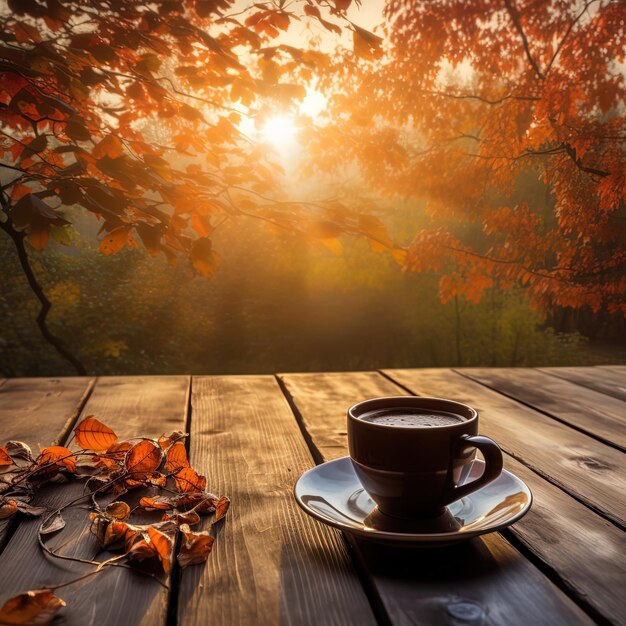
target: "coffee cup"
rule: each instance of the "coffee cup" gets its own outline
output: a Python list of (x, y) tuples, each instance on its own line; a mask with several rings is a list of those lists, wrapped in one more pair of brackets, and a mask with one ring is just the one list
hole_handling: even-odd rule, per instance
[[(500, 448), (493, 440), (478, 434), (478, 412), (465, 404), (446, 399), (408, 396), (376, 398), (360, 402), (349, 409), (347, 416), (347, 431), (350, 457), (359, 480), (384, 515), (405, 518), (435, 517), (444, 513), (447, 505), (481, 488), (498, 477), (502, 470), (503, 460)], [(459, 484), (461, 477), (475, 457), (476, 450), (480, 450), (485, 460), (484, 471), (480, 477), (468, 483)]]

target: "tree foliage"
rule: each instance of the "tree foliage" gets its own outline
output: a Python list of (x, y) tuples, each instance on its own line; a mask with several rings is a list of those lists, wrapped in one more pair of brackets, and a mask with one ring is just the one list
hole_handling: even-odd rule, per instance
[[(199, 274), (210, 278), (221, 263), (210, 236), (222, 222), (245, 214), (325, 242), (343, 233), (365, 234), (389, 248), (393, 245), (377, 222), (368, 221), (338, 203), (284, 203), (277, 194), (275, 175), (280, 169), (240, 130), (243, 116), (259, 120), (272, 108), (288, 108), (306, 94), (305, 86), (328, 58), (319, 50), (280, 44), (280, 34), (304, 18), (335, 34), (357, 29), (344, 15), (350, 2), (318, 0), (295, 3), (255, 3), (239, 11), (230, 0), (158, 0), (152, 3), (105, 0), (94, 2), (47, 0), (10, 0), (0, 16), (0, 166), (12, 175), (2, 178), (0, 226), (15, 240), (23, 267), (43, 307), (39, 322), (43, 334), (67, 359), (73, 356), (46, 328), (45, 320), (50, 304), (29, 268), (23, 238), (37, 251), (46, 248), (51, 233), (70, 224), (61, 207), (76, 204), (101, 219), (100, 251), (107, 256), (142, 244), (150, 255), (164, 254), (173, 265), (184, 255)], [(146, 131), (157, 122), (161, 138), (151, 141)]]
[[(475, 302), (493, 285), (522, 285), (537, 306), (585, 307), (622, 315), (626, 312), (626, 121), (624, 105), (626, 98), (626, 4), (609, 0), (475, 0), (434, 0), (430, 2), (391, 0), (386, 5), (387, 36), (383, 47), (365, 59), (347, 55), (324, 74), (327, 93), (335, 95), (331, 121), (316, 146), (325, 161), (334, 149), (358, 161), (377, 192), (425, 201), (433, 226), (417, 233), (410, 247), (405, 268), (412, 271), (441, 270), (440, 295), (445, 302), (460, 294)], [(517, 192), (521, 177), (538, 179), (546, 190), (543, 203)], [(332, 119), (339, 120), (342, 142), (333, 139), (338, 130)], [(471, 239), (459, 233), (472, 231)]]

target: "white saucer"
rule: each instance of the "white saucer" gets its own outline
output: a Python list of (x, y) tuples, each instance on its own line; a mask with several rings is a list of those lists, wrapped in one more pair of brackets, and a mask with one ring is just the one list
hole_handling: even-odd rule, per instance
[[(317, 466), (306, 472), (299, 478), (294, 489), (296, 500), (306, 513), (324, 523), (351, 534), (384, 544), (421, 547), (441, 546), (466, 540), (479, 535), (500, 530), (517, 521), (527, 513), (532, 503), (532, 493), (525, 483), (509, 471), (503, 470), (498, 478), (484, 487), (449, 505), (442, 516), (433, 520), (404, 520), (382, 515), (359, 481), (349, 457), (343, 457)], [(481, 460), (474, 460), (461, 478), (460, 485), (473, 480), (481, 475), (484, 464)]]

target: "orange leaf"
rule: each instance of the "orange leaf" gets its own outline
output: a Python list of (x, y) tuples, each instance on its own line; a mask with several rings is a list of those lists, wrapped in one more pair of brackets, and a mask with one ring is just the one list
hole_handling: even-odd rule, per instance
[(121, 442), (117, 442), (111, 445), (107, 450), (107, 454), (116, 459), (123, 459), (128, 451), (133, 447), (132, 443), (128, 441), (123, 441)]
[(105, 156), (112, 158), (116, 158), (122, 156), (124, 153), (123, 146), (120, 140), (117, 136), (111, 134), (103, 138), (93, 149), (92, 154), (94, 158), (99, 159)]
[(140, 501), (140, 506), (149, 511), (152, 510), (169, 510), (174, 508), (174, 505), (169, 498), (159, 496), (155, 497), (142, 497)]
[(156, 529), (149, 526), (148, 533), (151, 542), (163, 567), (164, 572), (169, 572), (171, 563), (171, 557), (173, 545), (172, 538)]
[(13, 597), (6, 601), (0, 610), (0, 623), (11, 625), (45, 625), (50, 623), (54, 618), (56, 614), (66, 603), (61, 599), (55, 596), (51, 590), (36, 590), (23, 593)]
[(206, 277), (210, 278), (218, 268), (220, 264), (220, 257), (212, 248), (211, 240), (204, 238), (199, 238), (193, 242), (189, 257), (194, 268), (197, 272)]
[(177, 491), (185, 493), (194, 492), (201, 492), (205, 490), (206, 486), (206, 477), (197, 474), (197, 473), (192, 467), (181, 467), (174, 475), (174, 479)]
[(181, 529), (184, 536), (184, 540), (181, 544), (177, 559), (182, 568), (195, 564), (202, 563), (206, 561), (213, 547), (214, 539), (208, 532), (192, 532), (187, 524), (182, 524)]
[(210, 220), (206, 217), (193, 213), (191, 216), (191, 220), (192, 226), (195, 231), (198, 235), (202, 237), (206, 237), (210, 235), (213, 230)]
[(44, 226), (44, 227), (36, 229), (32, 227), (27, 236), (27, 239), (29, 243), (35, 250), (40, 251), (44, 250), (48, 244), (50, 235), (50, 231), (48, 226)]
[(168, 448), (174, 443), (179, 440), (185, 437), (185, 433), (181, 430), (177, 430), (167, 435), (164, 434), (159, 437), (158, 442), (159, 446), (164, 450)]
[(14, 515), (18, 510), (17, 503), (13, 500), (5, 500), (0, 506), (0, 520), (5, 519)]
[(5, 448), (1, 447), (0, 448), (0, 467), (12, 465), (13, 464), (13, 460), (12, 459)]
[(106, 508), (106, 513), (112, 517), (118, 520), (123, 520), (127, 519), (130, 515), (131, 511), (130, 506), (126, 502), (120, 501), (116, 501), (110, 503)]
[(114, 431), (92, 416), (88, 416), (78, 424), (74, 431), (75, 436), (78, 443), (83, 449), (98, 451), (104, 451), (108, 449), (117, 442), (117, 437)]
[(134, 543), (128, 552), (127, 555), (130, 560), (142, 561), (149, 558), (156, 556), (156, 551), (155, 547), (152, 543), (143, 539)]
[(101, 242), (100, 247), (101, 253), (105, 255), (111, 255), (115, 254), (121, 250), (127, 245), (133, 247), (136, 245), (131, 235), (131, 226), (120, 226), (110, 231)]
[(147, 440), (143, 440), (131, 448), (126, 457), (125, 461), (125, 465), (128, 472), (137, 473), (145, 473), (155, 471), (159, 466), (162, 460), (163, 454), (161, 449), (151, 441)]
[(175, 472), (183, 467), (189, 467), (189, 463), (185, 447), (182, 442), (175, 442), (168, 450), (166, 455), (165, 468), (170, 472)]
[(61, 446), (53, 446), (42, 449), (36, 463), (37, 467), (42, 467), (55, 463), (56, 467), (48, 468), (37, 473), (39, 478), (48, 474), (53, 474), (57, 468), (60, 469), (64, 468), (72, 472), (76, 472), (76, 459), (70, 450)]
[(216, 509), (215, 516), (215, 522), (225, 517), (230, 505), (230, 500), (227, 496), (222, 496), (218, 501), (214, 503), (215, 509)]

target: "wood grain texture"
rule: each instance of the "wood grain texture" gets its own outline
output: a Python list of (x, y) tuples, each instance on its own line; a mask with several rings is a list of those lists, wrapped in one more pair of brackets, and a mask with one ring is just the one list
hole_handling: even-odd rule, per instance
[[(189, 377), (146, 377), (100, 378), (80, 416), (92, 414), (115, 430), (121, 439), (131, 436), (156, 436), (175, 429), (184, 429), (188, 402)], [(122, 568), (109, 568), (98, 575), (59, 590), (58, 595), (68, 603), (63, 611), (64, 623), (68, 626), (132, 626), (140, 624), (147, 626), (167, 624), (168, 591), (152, 579)], [(93, 566), (51, 559), (43, 555), (37, 543), (38, 521), (25, 521), (17, 528), (0, 557), (0, 604), (17, 593), (69, 580), (91, 570)], [(50, 546), (60, 550), (62, 554), (84, 558), (93, 558), (97, 551), (95, 540), (89, 530), (88, 510), (74, 506), (63, 513), (67, 527), (46, 541)], [(74, 483), (47, 487), (38, 492), (33, 504), (55, 508), (83, 493), (83, 483)]]
[(518, 539), (538, 558), (557, 574), (572, 595), (581, 599), (596, 614), (616, 625), (626, 623), (626, 604), (624, 600), (623, 589), (626, 578), (626, 562), (623, 557), (626, 552), (626, 534), (554, 485), (543, 479), (523, 464), (506, 455), (504, 467), (517, 475), (530, 486), (534, 499), (531, 511), (520, 521), (508, 530)]
[[(405, 550), (386, 547), (351, 538), (354, 550), (385, 612), (387, 620), (393, 624), (431, 624), (456, 626), (460, 624), (509, 625), (524, 625), (583, 624), (592, 623), (589, 617), (525, 558), (497, 533), (444, 549), (428, 550)], [(404, 395), (405, 391), (376, 373), (358, 374), (326, 374), (321, 378), (316, 374), (280, 375), (307, 429), (314, 423), (317, 435), (311, 433), (314, 444), (318, 435), (324, 442), (345, 427), (345, 410), (355, 402), (378, 395)], [(347, 448), (340, 450), (335, 446), (330, 448), (333, 458), (347, 454)], [(320, 424), (321, 415), (330, 433), (324, 438)], [(366, 379), (373, 380), (372, 388), (367, 388)]]
[(622, 371), (617, 368), (607, 367), (590, 366), (588, 367), (566, 367), (540, 368), (540, 370), (553, 376), (558, 377), (607, 395), (626, 401), (626, 368)]
[[(21, 378), (11, 379), (0, 382), (0, 445), (4, 445), (6, 441), (14, 440), (26, 442), (32, 448), (34, 456), (38, 454), (40, 444), (43, 447), (57, 443), (65, 436), (76, 419), (93, 384), (93, 379), (89, 378), (72, 377), (68, 378)], [(20, 522), (20, 517), (0, 520), (0, 551), (4, 548), (10, 527)]]
[(177, 623), (183, 626), (211, 624), (237, 625), (276, 624), (376, 624), (370, 605), (352, 566), (340, 534), (310, 520), (298, 509), (292, 494), (293, 486), (298, 476), (314, 464), (294, 417), (275, 379), (269, 376), (228, 376), (193, 378), (190, 460), (197, 469), (207, 475), (212, 488), (231, 497), (232, 505), (225, 523), (220, 522), (212, 529), (217, 538), (206, 566), (182, 570)]
[(0, 445), (9, 440), (25, 441), (32, 448), (34, 454), (38, 454), (39, 444), (43, 447), (58, 443), (69, 430), (76, 419), (84, 401), (93, 383), (93, 378), (69, 377), (65, 378), (21, 378), (9, 379), (0, 388)]
[[(459, 370), (462, 374), (495, 390), (565, 422), (601, 440), (622, 450), (626, 450), (626, 403), (618, 399), (534, 369), (528, 368), (466, 368)], [(600, 377), (601, 371), (595, 375)]]
[(495, 439), (504, 450), (569, 493), (597, 510), (622, 527), (626, 526), (626, 500), (623, 496), (626, 489), (626, 457), (623, 453), (480, 384), (450, 370), (440, 369), (408, 370), (387, 370), (386, 374), (418, 395), (444, 396), (467, 403), (476, 408), (480, 414), (480, 430)]

